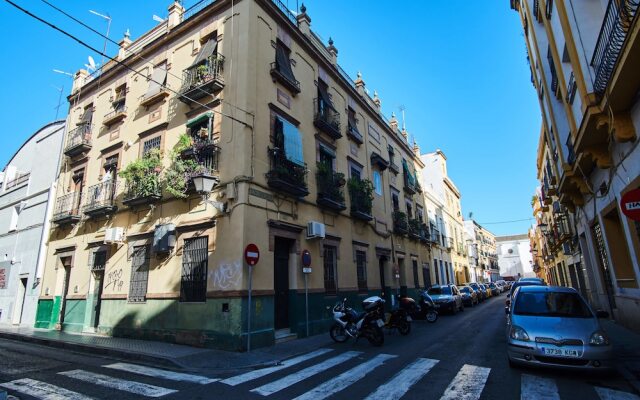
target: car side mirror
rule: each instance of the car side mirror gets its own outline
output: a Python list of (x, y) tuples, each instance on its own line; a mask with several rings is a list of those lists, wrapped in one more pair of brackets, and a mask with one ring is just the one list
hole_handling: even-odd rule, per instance
[(509, 307), (505, 307), (505, 314), (508, 315), (510, 314), (510, 311)]
[(607, 311), (601, 310), (597, 310), (596, 313), (596, 317), (599, 318), (609, 318), (609, 313)]

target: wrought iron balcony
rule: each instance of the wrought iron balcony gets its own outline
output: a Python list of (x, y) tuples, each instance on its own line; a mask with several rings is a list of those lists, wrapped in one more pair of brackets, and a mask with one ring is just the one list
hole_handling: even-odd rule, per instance
[(274, 82), (276, 81), (289, 90), (294, 96), (301, 92), (300, 86), (300, 82), (297, 80), (289, 77), (281, 72), (281, 71), (278, 67), (276, 62), (271, 62), (271, 68), (270, 73)]
[(278, 148), (269, 149), (270, 165), (270, 169), (267, 175), (267, 182), (269, 186), (276, 190), (284, 192), (296, 197), (306, 197), (309, 193), (306, 179), (307, 171), (306, 164), (301, 165), (288, 159), (284, 151)]
[(566, 143), (567, 149), (567, 163), (571, 165), (575, 163), (576, 157), (575, 152), (572, 140), (570, 136), (569, 136)]
[(340, 122), (339, 113), (332, 108), (315, 98), (314, 101), (314, 126), (334, 139), (338, 139), (342, 137), (340, 130)]
[(393, 223), (394, 233), (402, 235), (407, 235), (409, 232), (409, 225), (408, 221), (407, 216), (404, 212), (398, 211), (394, 211), (392, 215)]
[(115, 196), (117, 183), (113, 180), (103, 182), (93, 185), (88, 188), (86, 192), (86, 201), (83, 208), (83, 212), (90, 217), (98, 217), (110, 214), (116, 211)]
[(152, 173), (139, 180), (126, 182), (125, 193), (122, 201), (124, 205), (132, 207), (149, 204), (152, 204), (158, 201), (162, 198), (162, 191), (161, 189), (159, 173)]
[(206, 58), (204, 62), (190, 67), (183, 71), (183, 84), (180, 90), (180, 100), (188, 104), (190, 104), (206, 96), (211, 95), (224, 88), (224, 81), (222, 75), (225, 57), (219, 54), (215, 54)]
[(320, 163), (318, 171), (316, 174), (316, 180), (318, 189), (317, 204), (322, 207), (331, 209), (339, 212), (346, 209), (344, 194), (342, 188), (344, 186), (345, 182), (344, 174), (330, 170), (326, 165)]
[(594, 91), (601, 96), (605, 91), (613, 74), (617, 64), (625, 42), (628, 33), (634, 24), (635, 18), (640, 2), (637, 0), (609, 0), (608, 5), (591, 62), (591, 64), (595, 71)]
[(413, 239), (418, 240), (421, 238), (422, 224), (423, 225), (421, 221), (419, 219), (415, 218), (409, 218), (408, 221), (408, 229), (409, 237)]
[(360, 179), (350, 178), (348, 187), (350, 198), (350, 206), (351, 216), (359, 220), (370, 221), (373, 219), (372, 214), (372, 203), (373, 199), (371, 194), (373, 186), (370, 180), (364, 179)]
[(63, 225), (78, 222), (81, 218), (80, 206), (81, 202), (82, 194), (81, 192), (73, 192), (66, 195), (59, 197), (56, 201), (54, 208), (52, 221), (59, 225)]
[(93, 124), (81, 124), (74, 129), (68, 132), (65, 147), (64, 154), (69, 157), (73, 157), (88, 152), (91, 148), (91, 133), (93, 128)]
[(364, 141), (362, 134), (358, 131), (357, 127), (356, 127), (349, 123), (347, 127), (347, 136), (351, 138), (354, 141), (359, 144), (362, 144)]
[(103, 120), (103, 124), (109, 126), (126, 118), (127, 114), (127, 107), (121, 104), (116, 106), (114, 110), (110, 112), (105, 115)]
[(412, 195), (420, 191), (422, 191), (421, 190), (417, 182), (413, 176), (406, 173), (406, 171), (405, 170), (404, 177), (404, 189), (407, 194)]

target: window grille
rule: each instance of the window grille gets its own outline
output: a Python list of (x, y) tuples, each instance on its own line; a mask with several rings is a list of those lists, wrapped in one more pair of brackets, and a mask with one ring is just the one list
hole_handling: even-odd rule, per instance
[(143, 156), (147, 154), (149, 152), (154, 149), (159, 149), (161, 144), (161, 136), (157, 136), (144, 142), (143, 145), (143, 150), (142, 154)]
[(358, 286), (359, 291), (367, 291), (367, 263), (366, 252), (362, 251), (356, 251), (357, 280)]
[(181, 301), (186, 302), (202, 302), (206, 301), (207, 278), (208, 254), (208, 237), (199, 237), (184, 240), (184, 248), (182, 262), (181, 293)]
[(148, 275), (150, 256), (150, 245), (144, 245), (142, 246), (135, 246), (133, 251), (132, 260), (132, 267), (129, 292), (129, 302), (144, 302), (147, 291)]
[(336, 258), (336, 248), (333, 246), (324, 246), (324, 280), (325, 292), (328, 294), (337, 294), (337, 281)]

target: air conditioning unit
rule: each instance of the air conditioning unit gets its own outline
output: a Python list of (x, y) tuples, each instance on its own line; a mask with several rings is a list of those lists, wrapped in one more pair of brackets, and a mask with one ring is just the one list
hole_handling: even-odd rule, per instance
[(318, 238), (325, 238), (325, 225), (322, 223), (315, 221), (309, 221), (307, 227), (307, 239)]
[(112, 228), (107, 228), (105, 231), (105, 235), (104, 242), (105, 244), (118, 243), (122, 243), (124, 240), (124, 228), (120, 227), (114, 227)]

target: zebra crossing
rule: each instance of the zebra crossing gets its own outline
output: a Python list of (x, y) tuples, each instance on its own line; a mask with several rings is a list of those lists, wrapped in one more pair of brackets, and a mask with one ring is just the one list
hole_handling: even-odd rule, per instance
[[(58, 376), (63, 376), (74, 380), (87, 383), (91, 385), (125, 392), (143, 397), (156, 398), (178, 393), (178, 390), (144, 383), (131, 379), (123, 379), (104, 374), (78, 369), (58, 372)], [(90, 400), (95, 398), (88, 395), (70, 390), (57, 385), (29, 378), (23, 378), (8, 382), (0, 383), (0, 388), (4, 388), (15, 392), (19, 395), (25, 395), (44, 400)], [(203, 376), (170, 371), (139, 365), (120, 362), (102, 366), (107, 371), (124, 371), (134, 375), (140, 375), (175, 382), (184, 382), (205, 385), (218, 381), (218, 379), (210, 378)]]
[[(64, 379), (52, 383), (26, 378), (0, 383), (0, 388), (7, 389), (19, 396), (24, 395), (43, 400), (87, 400), (101, 397), (91, 395), (90, 387), (100, 387), (114, 390), (110, 398), (118, 391), (132, 395), (137, 398), (184, 398), (185, 394), (175, 387), (177, 383), (196, 385), (210, 385), (217, 393), (221, 388), (224, 398), (244, 397), (253, 398), (284, 398), (298, 400), (322, 400), (328, 398), (362, 398), (366, 400), (388, 400), (419, 397), (438, 398), (442, 400), (476, 400), (481, 398), (491, 374), (491, 367), (464, 364), (456, 371), (444, 368), (452, 377), (445, 389), (440, 393), (434, 393), (443, 389), (434, 388), (428, 376), (447, 361), (420, 357), (409, 361), (405, 365), (400, 356), (391, 354), (366, 354), (360, 351), (339, 352), (334, 349), (322, 348), (284, 361), (275, 366), (247, 372), (222, 379), (165, 370), (141, 365), (118, 362), (101, 366), (99, 372), (76, 369), (61, 371), (55, 375), (79, 383), (72, 388), (63, 387)], [(520, 400), (561, 400), (561, 394), (555, 379), (522, 372), (520, 379)], [(640, 400), (638, 395), (605, 387), (589, 386), (593, 399), (608, 400)], [(354, 396), (349, 389), (359, 385), (367, 391)], [(154, 378), (153, 385), (140, 381)], [(385, 372), (384, 365), (390, 366), (393, 372)], [(109, 373), (116, 373), (121, 377), (114, 377)], [(331, 375), (332, 370), (340, 371)]]
[[(246, 388), (248, 392), (268, 397), (273, 395), (278, 398), (277, 394), (288, 389), (284, 398), (296, 400), (320, 400), (328, 398), (341, 398), (340, 394), (356, 383), (367, 379), (373, 372), (398, 356), (390, 354), (377, 354), (362, 362), (362, 352), (348, 351), (327, 359), (319, 360), (322, 356), (330, 357), (332, 349), (320, 349), (291, 359), (277, 366), (249, 372), (222, 379), (217, 383), (234, 387)], [(361, 397), (367, 400), (389, 400), (400, 399), (412, 390), (422, 398), (424, 393), (434, 394), (430, 391), (427, 376), (441, 360), (418, 358), (405, 366), (384, 383), (372, 378), (371, 393)], [(465, 364), (459, 370), (441, 395), (434, 397), (443, 400), (479, 400), (491, 373), (491, 368), (480, 366)], [(521, 400), (561, 400), (560, 393), (554, 379), (523, 373), (520, 382)], [(313, 387), (303, 381), (356, 358), (360, 359), (357, 365)], [(593, 387), (593, 398), (603, 400), (640, 400), (640, 397), (634, 394), (603, 387)], [(303, 393), (291, 395), (289, 391), (297, 389)], [(301, 367), (302, 363), (315, 362), (310, 365)], [(353, 395), (345, 394), (345, 398), (353, 398)], [(272, 376), (272, 380), (264, 382), (267, 378)]]

